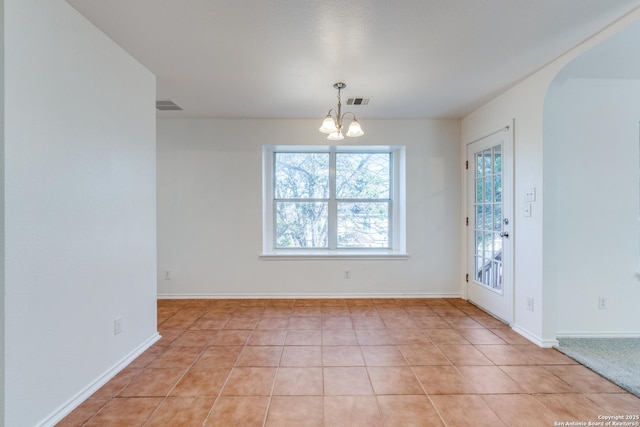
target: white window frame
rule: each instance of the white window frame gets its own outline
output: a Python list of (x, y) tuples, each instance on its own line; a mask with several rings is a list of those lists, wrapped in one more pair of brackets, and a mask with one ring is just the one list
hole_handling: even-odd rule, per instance
[[(408, 258), (406, 251), (406, 197), (405, 146), (313, 146), (273, 145), (263, 147), (262, 226), (263, 249), (260, 258), (265, 259), (340, 259), (344, 258), (363, 259)], [(334, 153), (338, 152), (351, 153), (365, 152), (370, 153), (391, 153), (391, 182), (389, 234), (389, 248), (275, 248), (274, 185), (274, 157), (276, 152), (317, 152)], [(330, 208), (329, 221), (336, 221), (335, 215)], [(335, 204), (335, 195), (332, 188), (330, 198)]]

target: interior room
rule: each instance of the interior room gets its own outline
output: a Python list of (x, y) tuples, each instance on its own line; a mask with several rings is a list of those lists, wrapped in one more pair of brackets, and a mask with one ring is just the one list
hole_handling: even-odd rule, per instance
[[(640, 338), (640, 126), (640, 0), (567, 0), (561, 4), (520, 0), (396, 2), (330, 1), (325, 3), (200, 1), (179, 2), (68, 0), (0, 0), (2, 30), (2, 198), (0, 418), (6, 426), (101, 425), (444, 425), (467, 425), (471, 416), (479, 425), (551, 425), (555, 422), (604, 420), (598, 416), (638, 415), (639, 398), (554, 349), (564, 338)], [(278, 169), (290, 153), (326, 158), (326, 196), (307, 198), (327, 210), (327, 233), (321, 244), (304, 247), (281, 235), (284, 207), (303, 204), (298, 197), (280, 197)], [(386, 196), (339, 196), (338, 158), (365, 158), (364, 154), (386, 159)], [(361, 228), (384, 227), (373, 239), (348, 243), (344, 225)], [(381, 208), (383, 220), (350, 216), (339, 208), (349, 205)], [(329, 139), (317, 130), (327, 116), (336, 127)], [(187, 380), (204, 388), (186, 392)], [(243, 375), (264, 383), (239, 383)]]

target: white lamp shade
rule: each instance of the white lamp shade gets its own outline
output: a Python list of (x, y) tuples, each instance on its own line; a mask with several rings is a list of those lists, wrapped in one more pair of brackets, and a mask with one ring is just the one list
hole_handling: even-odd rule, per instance
[(354, 119), (350, 124), (346, 136), (351, 137), (358, 137), (363, 135), (364, 133), (358, 121)]
[(338, 131), (328, 134), (330, 135), (326, 138), (329, 140), (339, 141), (344, 139), (344, 137), (341, 132), (336, 132)]
[(319, 131), (323, 133), (330, 134), (336, 132), (337, 132), (337, 127), (335, 122), (333, 118), (329, 115), (328, 114), (324, 120), (323, 119), (322, 125), (319, 129)]

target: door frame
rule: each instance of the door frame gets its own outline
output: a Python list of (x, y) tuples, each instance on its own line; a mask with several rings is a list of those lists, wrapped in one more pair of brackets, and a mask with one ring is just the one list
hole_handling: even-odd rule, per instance
[[(464, 174), (465, 186), (465, 214), (466, 218), (465, 225), (464, 241), (465, 263), (464, 268), (466, 275), (464, 286), (465, 296), (468, 300), (511, 326), (514, 322), (515, 304), (515, 232), (516, 228), (515, 207), (515, 174), (514, 139), (515, 133), (513, 119), (501, 126), (494, 128), (495, 130), (468, 142), (464, 146), (464, 154), (467, 166)], [(503, 143), (502, 152), (503, 159), (502, 164), (502, 172), (503, 218), (509, 218), (509, 226), (504, 230), (509, 232), (509, 237), (503, 240), (503, 250), (506, 255), (503, 259), (503, 285), (505, 301), (508, 305), (507, 310), (500, 315), (493, 313), (486, 308), (471, 299), (469, 290), (473, 276), (472, 263), (473, 265), (475, 250), (469, 242), (473, 241), (474, 229), (472, 221), (475, 217), (471, 195), (475, 193), (475, 188), (469, 184), (474, 180), (470, 175), (474, 170), (469, 166), (474, 162), (469, 157), (469, 148), (473, 144), (495, 135), (501, 132), (508, 132), (508, 136)]]

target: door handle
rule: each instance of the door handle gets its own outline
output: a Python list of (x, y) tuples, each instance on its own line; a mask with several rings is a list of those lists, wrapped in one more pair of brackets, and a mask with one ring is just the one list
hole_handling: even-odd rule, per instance
[(506, 231), (504, 231), (500, 233), (500, 237), (507, 238), (509, 237), (509, 233)]

